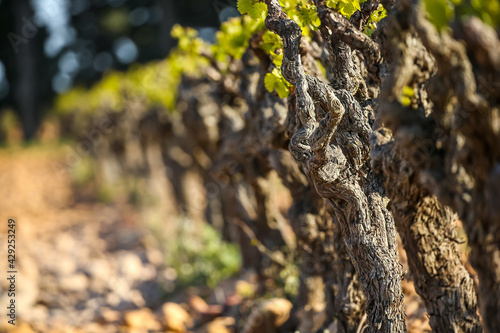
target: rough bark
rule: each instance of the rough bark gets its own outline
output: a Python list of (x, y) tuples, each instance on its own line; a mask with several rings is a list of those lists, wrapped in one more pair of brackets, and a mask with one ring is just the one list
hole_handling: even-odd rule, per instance
[[(471, 47), (471, 36), (484, 36), (474, 40), (475, 49), (471, 51), (472, 55), (468, 56), (464, 45), (445, 32), (438, 34), (435, 28), (428, 22), (415, 4), (408, 1), (401, 1), (392, 31), (407, 31), (395, 46), (391, 77), (380, 97), (380, 120), (393, 131), (397, 143), (405, 153), (404, 159), (410, 162), (417, 172), (419, 180), (425, 188), (458, 213), (464, 225), (471, 250), (470, 261), (479, 276), (479, 304), (486, 332), (495, 332), (500, 326), (500, 256), (498, 237), (498, 207), (491, 199), (497, 197), (499, 154), (499, 143), (498, 94), (491, 94), (499, 89), (493, 84), (499, 73), (497, 56), (491, 54), (485, 46), (499, 45), (498, 36), (482, 23), (456, 22), (455, 30), (464, 37), (464, 41)], [(398, 101), (404, 86), (411, 86), (417, 93), (408, 107), (404, 106)], [(470, 324), (471, 302), (463, 302), (465, 295), (458, 295), (465, 327)], [(476, 84), (482, 81), (485, 68), (489, 73), (489, 84)], [(430, 69), (421, 69), (426, 62), (430, 63)], [(463, 289), (469, 282), (463, 282)]]
[[(417, 291), (424, 301), (429, 314), (431, 327), (438, 332), (481, 332), (481, 325), (476, 312), (476, 295), (472, 279), (461, 262), (457, 244), (456, 232), (453, 225), (456, 216), (424, 187), (420, 180), (419, 168), (415, 166), (415, 159), (405, 151), (401, 141), (409, 139), (397, 137), (395, 142), (389, 130), (382, 127), (373, 138), (372, 165), (384, 175), (386, 188), (391, 199), (391, 208), (406, 251), (411, 254), (408, 258), (411, 274)], [(389, 69), (390, 77), (384, 80), (381, 96), (386, 96), (406, 85), (416, 88), (418, 98), (426, 98), (421, 84), (430, 74), (433, 69), (433, 60), (412, 32), (397, 25), (393, 14), (391, 23), (384, 27), (385, 39), (392, 40), (393, 46), (384, 45), (386, 58), (393, 60)], [(430, 112), (429, 105), (422, 106), (412, 111), (416, 114), (425, 114)], [(390, 106), (382, 100), (376, 115), (384, 114)]]
[[(329, 326), (333, 324), (338, 332), (357, 332), (365, 310), (365, 299), (355, 270), (348, 255), (346, 247), (342, 239), (339, 226), (326, 204), (325, 200), (319, 196), (313, 186), (309, 185), (308, 180), (298, 167), (288, 152), (277, 152), (278, 157), (274, 158), (272, 164), (282, 178), (286, 187), (290, 189), (294, 202), (288, 213), (291, 225), (297, 238), (301, 263), (300, 269), (301, 279), (301, 284), (305, 290), (305, 295), (298, 295), (304, 298), (298, 300), (297, 307), (313, 307), (318, 301), (318, 290), (313, 289), (318, 287), (317, 278), (323, 279), (321, 285), (324, 286), (324, 298), (326, 302), (326, 317), (323, 329), (318, 330), (321, 332)], [(305, 326), (312, 323), (304, 319), (298, 329), (302, 332), (311, 332), (310, 327)]]
[[(303, 310), (305, 314), (300, 323), (293, 322), (294, 318), (279, 330), (287, 333), (295, 327), (302, 332), (311, 332), (313, 326), (319, 326), (312, 318), (318, 303), (326, 301), (326, 316), (322, 331), (333, 323), (338, 332), (357, 332), (365, 310), (365, 299), (357, 275), (348, 255), (343, 241), (338, 223), (328, 208), (325, 200), (319, 196), (313, 186), (293, 158), (287, 148), (289, 141), (289, 132), (294, 130), (294, 123), (283, 100), (267, 93), (262, 83), (264, 77), (268, 70), (267, 62), (260, 59), (260, 65), (255, 58), (248, 53), (243, 59), (244, 66), (240, 90), (249, 106), (249, 119), (253, 121), (247, 121), (249, 135), (254, 146), (266, 151), (270, 165), (278, 174), (286, 188), (290, 190), (293, 201), (287, 215), (297, 240), (300, 265), (300, 280), (299, 295), (293, 310)], [(314, 55), (309, 51), (319, 49), (318, 45), (314, 42), (303, 46), (308, 71), (320, 75), (315, 60), (321, 56), (319, 51)], [(260, 54), (258, 46), (251, 46), (251, 51), (257, 58)]]
[[(287, 108), (283, 101), (265, 91), (262, 81), (267, 71), (266, 61), (258, 60), (251, 53), (259, 57), (259, 47), (251, 47), (251, 52), (246, 54), (243, 59), (244, 66), (240, 89), (250, 109), (246, 119), (248, 143), (251, 148), (246, 151), (259, 150), (265, 152), (271, 166), (277, 173), (285, 186), (289, 189), (294, 201), (287, 215), (297, 240), (300, 264), (300, 278), (299, 295), (293, 310), (302, 312), (302, 320), (298, 322), (296, 316), (291, 316), (290, 321), (279, 330), (287, 332), (296, 328), (302, 331), (310, 331), (315, 324), (312, 317), (323, 300), (323, 284), (326, 288), (327, 316), (325, 323), (329, 325), (332, 321), (337, 320), (341, 331), (345, 329), (349, 332), (354, 332), (357, 328), (364, 309), (364, 299), (356, 280), (349, 274), (339, 276), (337, 280), (325, 275), (332, 271), (332, 266), (337, 271), (344, 271), (344, 267), (337, 266), (332, 261), (337, 254), (344, 259), (353, 271), (342, 243), (334, 243), (332, 238), (339, 237), (338, 227), (334, 225), (330, 213), (326, 211), (324, 200), (317, 195), (305, 176), (286, 149), (289, 138)], [(309, 59), (311, 65), (315, 64), (314, 59)], [(335, 293), (327, 292), (334, 289)]]
[[(367, 308), (370, 332), (405, 332), (405, 315), (401, 287), (402, 269), (398, 259), (396, 236), (393, 219), (387, 208), (388, 200), (385, 194), (380, 177), (371, 170), (369, 164), (369, 137), (372, 131), (368, 121), (368, 116), (350, 91), (335, 90), (313, 77), (306, 75), (302, 66), (299, 51), (301, 32), (297, 24), (287, 18), (277, 1), (271, 0), (266, 2), (268, 6), (268, 16), (266, 20), (266, 26), (281, 37), (284, 47), (284, 54), (282, 72), (285, 79), (295, 86), (296, 104), (296, 113), (298, 127), (290, 143), (290, 150), (312, 181), (318, 193), (329, 201), (340, 224), (347, 248), (357, 272), (367, 299)], [(322, 119), (317, 123), (318, 116)]]
[(391, 208), (406, 251), (410, 268), (410, 277), (414, 280), (416, 290), (425, 303), (430, 319), (430, 324), (434, 332), (482, 332), (481, 326), (477, 311), (476, 296), (473, 279), (460, 260), (460, 253), (457, 246), (459, 241), (454, 225), (456, 214), (442, 204), (422, 186), (418, 179), (418, 174), (412, 165), (400, 157), (401, 153), (396, 149), (395, 144), (387, 130), (382, 130), (374, 136), (374, 151), (372, 151), (372, 165), (383, 173), (388, 194), (391, 199)]

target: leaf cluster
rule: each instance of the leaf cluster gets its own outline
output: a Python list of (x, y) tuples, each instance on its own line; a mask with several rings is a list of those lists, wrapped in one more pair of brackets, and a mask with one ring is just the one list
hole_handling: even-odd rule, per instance
[(360, 10), (360, 3), (364, 2), (365, 1), (353, 0), (327, 0), (326, 5), (336, 10), (340, 13), (348, 18), (358, 10)]
[(199, 70), (208, 65), (208, 61), (201, 53), (208, 48), (207, 44), (198, 38), (196, 30), (175, 25), (170, 34), (179, 40), (178, 45), (169, 55), (166, 59), (141, 65), (137, 64), (131, 66), (127, 72), (111, 71), (105, 74), (103, 79), (89, 89), (76, 87), (61, 95), (56, 99), (55, 112), (64, 113), (76, 110), (86, 114), (92, 114), (101, 109), (116, 111), (122, 110), (129, 99), (141, 99), (146, 107), (162, 106), (169, 110), (174, 110), (177, 98), (177, 88), (183, 74), (198, 76), (203, 72)]
[[(183, 75), (200, 76), (204, 73), (203, 69), (209, 65), (209, 58), (214, 59), (222, 71), (228, 68), (230, 61), (241, 58), (248, 47), (251, 36), (261, 35), (260, 47), (270, 57), (272, 65), (264, 80), (265, 87), (271, 92), (275, 91), (282, 98), (289, 97), (292, 87), (281, 75), (281, 65), (283, 58), (283, 46), (280, 37), (265, 28), (264, 19), (267, 14), (267, 6), (260, 0), (239, 0), (237, 5), (240, 12), (245, 15), (225, 21), (216, 34), (216, 43), (209, 45), (199, 38), (195, 29), (182, 27), (177, 25), (172, 28), (171, 35), (178, 40), (178, 44), (165, 60), (133, 65), (127, 72), (111, 71), (105, 74), (102, 80), (88, 89), (76, 87), (61, 95), (56, 99), (55, 112), (64, 113), (77, 110), (84, 114), (92, 114), (101, 109), (117, 111), (123, 109), (129, 99), (140, 99), (146, 107), (160, 106), (174, 111), (177, 99), (177, 88)], [(302, 28), (303, 38), (310, 40), (312, 31), (317, 30), (320, 24), (315, 4), (308, 0), (279, 0), (289, 18), (297, 21)], [(348, 17), (360, 7), (360, 0), (328, 0), (327, 5)], [(376, 27), (376, 23), (386, 15), (385, 10), (381, 7), (370, 18), (366, 33), (370, 34)]]

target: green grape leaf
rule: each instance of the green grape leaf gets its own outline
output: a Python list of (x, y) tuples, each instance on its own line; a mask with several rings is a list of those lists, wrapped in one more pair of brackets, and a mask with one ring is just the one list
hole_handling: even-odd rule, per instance
[(242, 14), (248, 13), (252, 8), (252, 6), (258, 1), (254, 0), (238, 0), (237, 5), (238, 11)]
[(298, 7), (297, 11), (297, 15), (299, 22), (303, 28), (304, 27), (310, 25), (311, 25), (313, 29), (318, 29), (321, 23), (317, 15), (317, 9), (315, 5), (307, 4), (303, 4)]
[(184, 30), (182, 26), (178, 24), (176, 24), (172, 27), (171, 32), (171, 36), (176, 39), (181, 39), (184, 34)]
[(260, 3), (255, 3), (248, 12), (249, 15), (252, 19), (257, 20), (263, 18), (267, 15), (267, 6), (263, 3), (258, 2)]
[[(486, 23), (490, 25), (494, 28), (500, 26), (500, 4), (498, 1), (484, 0), (471, 0), (470, 5), (473, 9), (472, 11), (477, 13), (478, 16)], [(460, 5), (461, 3), (456, 0), (452, 0), (454, 3), (454, 5)]]
[(278, 84), (275, 88), (280, 98), (286, 98), (288, 97), (290, 92), (287, 86), (283, 84)]
[(327, 0), (326, 2), (326, 6), (330, 7), (331, 8), (336, 8), (337, 2), (336, 0)]
[(279, 68), (280, 67), (281, 67), (283, 59), (283, 53), (280, 53), (278, 54), (274, 52), (271, 52), (272, 61), (275, 66)]
[(269, 92), (273, 92), (275, 87), (277, 83), (277, 77), (271, 73), (268, 73), (265, 75), (264, 82), (266, 88)]
[(378, 8), (379, 9), (375, 11), (371, 14), (370, 19), (373, 22), (379, 22), (384, 18), (387, 16), (387, 12), (385, 8), (384, 8), (382, 4), (380, 4)]
[(411, 99), (409, 97), (405, 96), (404, 95), (401, 99), (401, 104), (405, 106), (410, 106), (411, 104)]
[(337, 11), (348, 18), (354, 13), (358, 10), (360, 10), (360, 0), (327, 0), (326, 4), (327, 6), (337, 10)]
[(281, 38), (276, 34), (267, 30), (265, 30), (264, 35), (263, 33), (261, 48), (268, 54), (270, 54), (278, 49), (282, 49), (283, 47), (281, 40)]
[(438, 31), (440, 31), (447, 26), (449, 21), (453, 15), (453, 7), (449, 6), (448, 1), (446, 0), (426, 0), (424, 1), (429, 20), (431, 21)]
[(344, 2), (344, 6), (340, 9), (341, 14), (342, 14), (349, 18), (353, 14), (358, 10), (360, 10), (360, 5), (359, 0), (350, 0), (352, 1)]
[(408, 86), (404, 86), (403, 88), (402, 95), (400, 99), (402, 105), (406, 106), (410, 106), (411, 104), (412, 97), (416, 96), (415, 95), (414, 89), (412, 87)]
[(385, 8), (380, 4), (377, 10), (374, 11), (370, 16), (367, 22), (367, 24), (363, 32), (370, 37), (371, 37), (373, 32), (377, 29), (377, 23), (387, 16), (387, 12)]
[(301, 5), (297, 11), (297, 15), (299, 20), (299, 22), (301, 25), (302, 26), (306, 26), (309, 22), (309, 13), (306, 7)]
[(269, 92), (273, 92), (275, 89), (281, 99), (289, 96), (290, 91), (288, 87), (288, 83), (282, 76), (280, 71), (275, 67), (271, 73), (267, 73), (264, 79), (264, 83), (266, 88)]

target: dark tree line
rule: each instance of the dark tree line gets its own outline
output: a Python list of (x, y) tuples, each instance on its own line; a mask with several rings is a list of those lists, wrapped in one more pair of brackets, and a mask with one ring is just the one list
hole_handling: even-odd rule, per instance
[[(55, 11), (46, 10), (35, 10), (34, 1), (26, 0), (2, 0), (0, 4), (0, 58), (6, 69), (6, 76), (9, 86), (9, 92), (0, 101), (3, 107), (10, 106), (18, 113), (21, 119), (26, 139), (33, 138), (44, 114), (50, 107), (56, 92), (53, 88), (53, 80), (58, 75), (63, 77), (63, 89), (76, 85), (89, 86), (101, 78), (105, 70), (113, 68), (123, 70), (130, 66), (130, 61), (122, 62), (115, 53), (117, 41), (124, 38), (134, 43), (137, 49), (137, 56), (130, 60), (141, 63), (164, 58), (175, 44), (175, 40), (170, 37), (170, 30), (175, 23), (198, 27), (218, 27), (220, 23), (218, 13), (219, 8), (207, 1), (191, 0), (186, 1), (158, 0), (139, 1), (135, 0), (118, 1), (96, 0), (64, 1), (51, 1), (50, 6), (58, 6), (68, 17), (68, 24), (59, 28), (64, 30), (72, 37), (59, 48), (54, 50), (48, 55), (46, 51), (46, 44), (51, 34), (48, 28), (51, 20), (60, 20)], [(61, 69), (61, 62), (69, 58), (73, 63), (69, 73)]]

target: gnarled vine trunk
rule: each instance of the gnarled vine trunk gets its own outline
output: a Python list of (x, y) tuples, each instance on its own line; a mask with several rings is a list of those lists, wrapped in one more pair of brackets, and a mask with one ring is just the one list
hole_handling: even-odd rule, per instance
[(240, 90), (250, 108), (247, 122), (249, 143), (255, 148), (266, 151), (270, 166), (276, 171), (285, 187), (289, 189), (293, 202), (287, 215), (297, 240), (300, 265), (300, 281), (299, 294), (294, 309), (303, 311), (301, 322), (290, 322), (279, 330), (286, 332), (290, 331), (296, 326), (299, 331), (311, 332), (313, 328), (318, 326), (313, 316), (318, 310), (318, 305), (326, 301), (326, 317), (322, 328), (326, 328), (333, 323), (338, 332), (358, 332), (365, 309), (365, 299), (354, 268), (349, 258), (341, 236), (340, 228), (326, 204), (325, 200), (319, 196), (309, 180), (287, 150), (289, 139), (288, 131), (292, 130), (294, 121), (290, 121), (286, 104), (280, 99), (265, 92), (262, 80), (268, 70), (266, 61), (261, 61), (259, 66), (255, 61), (261, 54), (258, 48), (250, 47), (251, 53), (247, 53), (243, 60), (244, 66)]
[[(290, 104), (297, 118), (298, 128), (290, 141), (290, 150), (295, 159), (301, 164), (320, 195), (329, 201), (340, 224), (347, 248), (367, 298), (367, 308), (370, 332), (406, 332), (403, 298), (401, 287), (402, 269), (399, 262), (394, 222), (387, 208), (388, 201), (380, 177), (371, 170), (369, 163), (369, 137), (372, 131), (366, 110), (362, 108), (354, 96), (361, 91), (359, 80), (344, 88), (349, 90), (335, 90), (316, 78), (305, 74), (299, 53), (301, 36), (300, 27), (293, 21), (288, 19), (277, 1), (266, 1), (268, 8), (268, 15), (265, 25), (281, 37), (284, 45), (284, 54), (282, 72), (285, 79), (295, 86), (296, 104)], [(345, 79), (350, 81), (348, 63), (344, 67), (340, 66), (337, 73), (339, 80)], [(342, 62), (339, 56), (343, 53), (331, 54)]]

